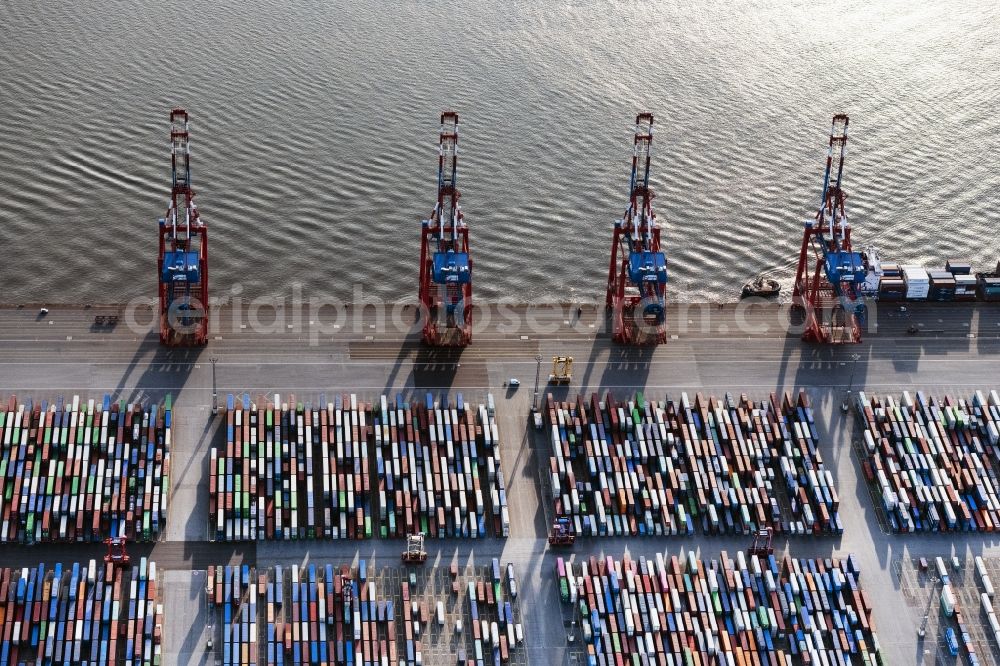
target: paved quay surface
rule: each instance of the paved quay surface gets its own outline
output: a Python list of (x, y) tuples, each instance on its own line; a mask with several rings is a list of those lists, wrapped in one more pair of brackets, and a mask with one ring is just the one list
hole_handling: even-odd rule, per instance
[[(127, 326), (123, 307), (54, 307), (42, 318), (35, 307), (0, 307), (0, 396), (48, 399), (60, 394), (99, 398), (106, 393), (128, 400), (159, 401), (169, 392), (175, 399), (172, 495), (166, 532), (160, 543), (129, 547), (133, 555), (151, 554), (164, 574), (166, 607), (165, 648), (168, 664), (215, 664), (215, 655), (205, 654), (204, 568), (209, 564), (374, 561), (379, 567), (398, 563), (400, 541), (217, 544), (208, 542), (207, 459), (222, 418), (212, 416), (212, 357), (217, 359), (216, 372), (220, 405), (227, 393), (291, 396), (315, 404), (322, 394), (355, 393), (366, 400), (401, 391), (412, 396), (448, 388), (476, 401), (493, 392), (502, 440), (502, 458), (511, 500), (511, 537), (507, 539), (429, 541), (430, 559), (444, 564), (497, 557), (514, 563), (521, 583), (520, 596), (530, 663), (566, 663), (566, 633), (554, 575), (556, 553), (548, 548), (538, 469), (547, 457), (547, 443), (528, 426), (538, 356), (541, 360), (542, 392), (553, 354), (574, 356), (572, 386), (552, 390), (557, 397), (612, 389), (620, 398), (639, 390), (657, 399), (686, 392), (743, 393), (760, 400), (772, 391), (805, 389), (813, 402), (825, 460), (833, 469), (841, 499), (842, 536), (782, 539), (776, 546), (799, 558), (855, 554), (861, 563), (863, 584), (874, 601), (879, 640), (893, 664), (933, 663), (937, 645), (916, 642), (920, 613), (906, 604), (892, 566), (899, 558), (947, 554), (1000, 556), (1000, 535), (893, 536), (882, 533), (851, 445), (856, 424), (839, 409), (846, 388), (893, 394), (915, 389), (968, 396), (975, 389), (997, 388), (1000, 371), (1000, 305), (883, 306), (863, 344), (824, 349), (806, 345), (787, 332), (788, 309), (774, 305), (743, 307), (709, 305), (671, 306), (668, 343), (656, 349), (622, 349), (608, 340), (601, 308), (567, 306), (491, 309), (489, 324), (476, 331), (472, 347), (461, 352), (426, 350), (419, 343), (419, 333), (405, 330), (414, 312), (401, 309), (396, 326), (370, 309), (348, 311), (337, 320), (306, 314), (294, 322), (291, 308), (262, 308), (254, 318), (219, 307), (209, 346), (201, 350), (162, 350), (148, 326)], [(579, 541), (572, 554), (649, 555), (695, 548), (705, 559), (747, 548), (749, 538), (697, 536)], [(101, 556), (102, 546), (0, 546), (0, 556), (9, 567)], [(123, 318), (115, 328), (93, 325), (97, 314), (118, 314)], [(510, 376), (522, 381), (517, 391), (503, 386)], [(150, 315), (136, 310), (133, 318), (142, 324)]]

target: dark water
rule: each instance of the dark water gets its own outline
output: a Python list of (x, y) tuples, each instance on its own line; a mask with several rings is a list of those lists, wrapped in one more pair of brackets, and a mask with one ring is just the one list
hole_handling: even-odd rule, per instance
[(932, 265), (957, 256), (983, 267), (998, 260), (1000, 215), (1000, 4), (989, 2), (678, 2), (289, 1), (150, 2), (7, 0), (0, 2), (0, 301), (116, 301), (154, 293), (156, 221), (165, 208), (169, 184), (168, 109), (179, 104), (191, 111), (194, 178), (203, 217), (210, 226), (213, 291), (221, 294), (239, 282), (245, 296), (288, 294), (294, 281), (308, 293), (350, 298), (355, 281), (369, 294), (395, 300), (415, 295), (419, 225), (434, 203), (438, 111), (449, 106), (461, 112), (460, 187), (472, 232), (478, 297), (544, 299), (599, 296), (605, 284), (611, 222), (625, 206), (634, 113), (645, 108), (657, 114), (653, 177), (672, 275), (671, 298), (686, 300), (733, 298), (744, 280), (764, 270), (790, 282), (804, 220), (817, 206), (830, 117), (839, 110), (851, 114), (850, 152), (845, 178), (857, 242), (875, 242), (890, 259)]

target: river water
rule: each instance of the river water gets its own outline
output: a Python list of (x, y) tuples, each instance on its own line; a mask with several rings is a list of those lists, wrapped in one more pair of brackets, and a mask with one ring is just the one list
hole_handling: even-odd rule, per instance
[(203, 219), (210, 225), (212, 292), (226, 295), (236, 284), (244, 296), (287, 295), (298, 282), (306, 294), (352, 299), (357, 283), (366, 295), (394, 300), (415, 297), (420, 220), (432, 210), (436, 180), (438, 112), (449, 107), (461, 112), (460, 175), (463, 208), (471, 228), (477, 298), (543, 300), (603, 297), (612, 221), (625, 207), (635, 111), (653, 110), (657, 122), (652, 179), (671, 272), (670, 298), (678, 300), (734, 299), (745, 279), (765, 271), (791, 284), (803, 222), (818, 206), (830, 117), (841, 110), (851, 115), (845, 186), (857, 244), (876, 243), (887, 258), (936, 267), (952, 256), (991, 269), (1000, 252), (1000, 4), (993, 2), (824, 1), (820, 2), (527, 1), (221, 0), (210, 2), (4, 0), (0, 6), (0, 302), (111, 302), (155, 293), (156, 219), (163, 214), (169, 190), (168, 110), (183, 105), (192, 115), (193, 178)]

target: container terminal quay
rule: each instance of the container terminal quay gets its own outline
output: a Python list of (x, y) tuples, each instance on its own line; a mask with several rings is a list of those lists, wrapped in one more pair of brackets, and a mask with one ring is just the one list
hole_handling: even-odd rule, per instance
[[(775, 539), (775, 550), (792, 549), (796, 557), (827, 557), (853, 553), (864, 571), (864, 586), (873, 599), (880, 641), (889, 663), (935, 663), (936, 644), (915, 640), (923, 612), (907, 605), (894, 569), (900, 558), (957, 554), (1000, 557), (994, 534), (890, 535), (880, 523), (851, 445), (858, 434), (854, 416), (840, 411), (846, 389), (892, 395), (909, 389), (960, 396), (994, 385), (1000, 365), (1000, 312), (994, 307), (921, 304), (880, 315), (879, 330), (857, 345), (823, 347), (803, 344), (797, 335), (774, 333), (756, 336), (736, 333), (735, 306), (711, 307), (712, 330), (680, 333), (658, 347), (623, 347), (610, 340), (603, 311), (583, 311), (584, 325), (595, 324), (592, 334), (579, 334), (561, 319), (559, 330), (535, 335), (504, 334), (491, 327), (477, 332), (476, 343), (464, 349), (428, 350), (414, 335), (369, 336), (367, 319), (357, 335), (347, 319), (342, 334), (310, 346), (308, 331), (260, 333), (227, 327), (225, 309), (219, 314), (224, 332), (203, 348), (161, 348), (154, 330), (142, 337), (123, 327), (94, 327), (95, 317), (121, 312), (117, 307), (54, 307), (40, 320), (36, 308), (0, 308), (0, 364), (4, 390), (21, 401), (75, 394), (156, 403), (171, 393), (175, 412), (172, 489), (166, 530), (155, 544), (130, 544), (132, 555), (150, 555), (164, 573), (164, 663), (203, 663), (210, 622), (204, 599), (205, 570), (210, 565), (372, 561), (386, 567), (399, 563), (399, 540), (214, 543), (210, 539), (208, 496), (209, 447), (225, 433), (225, 416), (213, 416), (213, 362), (219, 396), (249, 392), (255, 401), (277, 393), (291, 400), (319, 403), (321, 394), (352, 392), (371, 400), (380, 395), (462, 392), (469, 401), (493, 393), (510, 496), (510, 536), (506, 539), (426, 541), (430, 561), (443, 564), (495, 557), (514, 564), (520, 576), (520, 598), (529, 663), (567, 663), (569, 648), (554, 572), (555, 558), (573, 553), (548, 546), (550, 515), (542, 490), (546, 443), (531, 423), (534, 375), (542, 358), (539, 392), (561, 397), (611, 391), (625, 398), (638, 389), (651, 399), (699, 392), (720, 396), (728, 392), (763, 398), (770, 392), (805, 390), (813, 402), (822, 450), (838, 484), (843, 532), (837, 536), (783, 537)], [(631, 553), (633, 557), (695, 548), (705, 559), (746, 548), (747, 536), (697, 536), (578, 539), (576, 556)], [(70, 552), (64, 544), (2, 545), (6, 566), (21, 567), (64, 560)], [(575, 358), (571, 386), (546, 386), (550, 358), (558, 354)], [(101, 544), (74, 544), (72, 558), (83, 562), (104, 552)], [(747, 311), (749, 321), (777, 320), (778, 305), (762, 305)], [(922, 330), (917, 336), (906, 332), (914, 324)], [(520, 378), (521, 387), (509, 387), (510, 378)]]
[(416, 300), (408, 304), (232, 303), (209, 277), (208, 226), (193, 202), (187, 111), (171, 110), (171, 198), (157, 229), (156, 293), (128, 304), (0, 304), (0, 664), (399, 664), (777, 665), (1000, 663), (1000, 634), (992, 580), (1000, 581), (1000, 307), (1000, 265), (985, 272), (955, 258), (939, 269), (888, 263), (874, 247), (855, 251), (842, 188), (848, 117), (833, 116), (818, 212), (805, 223), (790, 303), (775, 302), (782, 285), (766, 274), (745, 284), (739, 302), (685, 304), (668, 291), (667, 254), (649, 183), (654, 115), (636, 115), (628, 206), (612, 226), (605, 298), (595, 302), (519, 305), (473, 302), (475, 236), (458, 202), (458, 113), (441, 112), (435, 205), (420, 228)]

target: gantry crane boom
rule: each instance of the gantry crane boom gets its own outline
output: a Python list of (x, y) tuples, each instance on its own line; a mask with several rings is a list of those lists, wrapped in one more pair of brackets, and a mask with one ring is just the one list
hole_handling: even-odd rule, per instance
[(862, 289), (868, 272), (862, 255), (851, 249), (851, 228), (845, 206), (846, 195), (842, 188), (849, 119), (844, 113), (833, 116), (820, 206), (813, 220), (806, 221), (794, 286), (793, 304), (805, 317), (803, 339), (810, 342), (829, 343), (856, 343), (861, 341), (861, 327), (864, 322), (866, 308)]
[(159, 247), (158, 258), (160, 342), (168, 346), (193, 346), (206, 344), (208, 336), (208, 256), (207, 229), (201, 219), (194, 201), (194, 192), (191, 186), (191, 154), (189, 142), (189, 114), (183, 109), (175, 109), (170, 112), (171, 133), (171, 196), (166, 214), (159, 222)]
[(437, 200), (430, 218), (422, 222), (419, 291), (423, 321), (423, 339), (425, 343), (438, 346), (465, 346), (471, 342), (472, 324), (472, 262), (469, 247), (469, 231), (459, 204), (460, 194), (457, 185), (458, 113), (445, 110), (440, 117), (439, 155)]
[(615, 341), (625, 344), (656, 344), (665, 342), (665, 289), (667, 281), (666, 259), (660, 245), (660, 227), (652, 207), (653, 195), (649, 183), (654, 116), (650, 113), (639, 113), (636, 118), (629, 204), (622, 219), (615, 221), (605, 305), (611, 313), (612, 334)]

